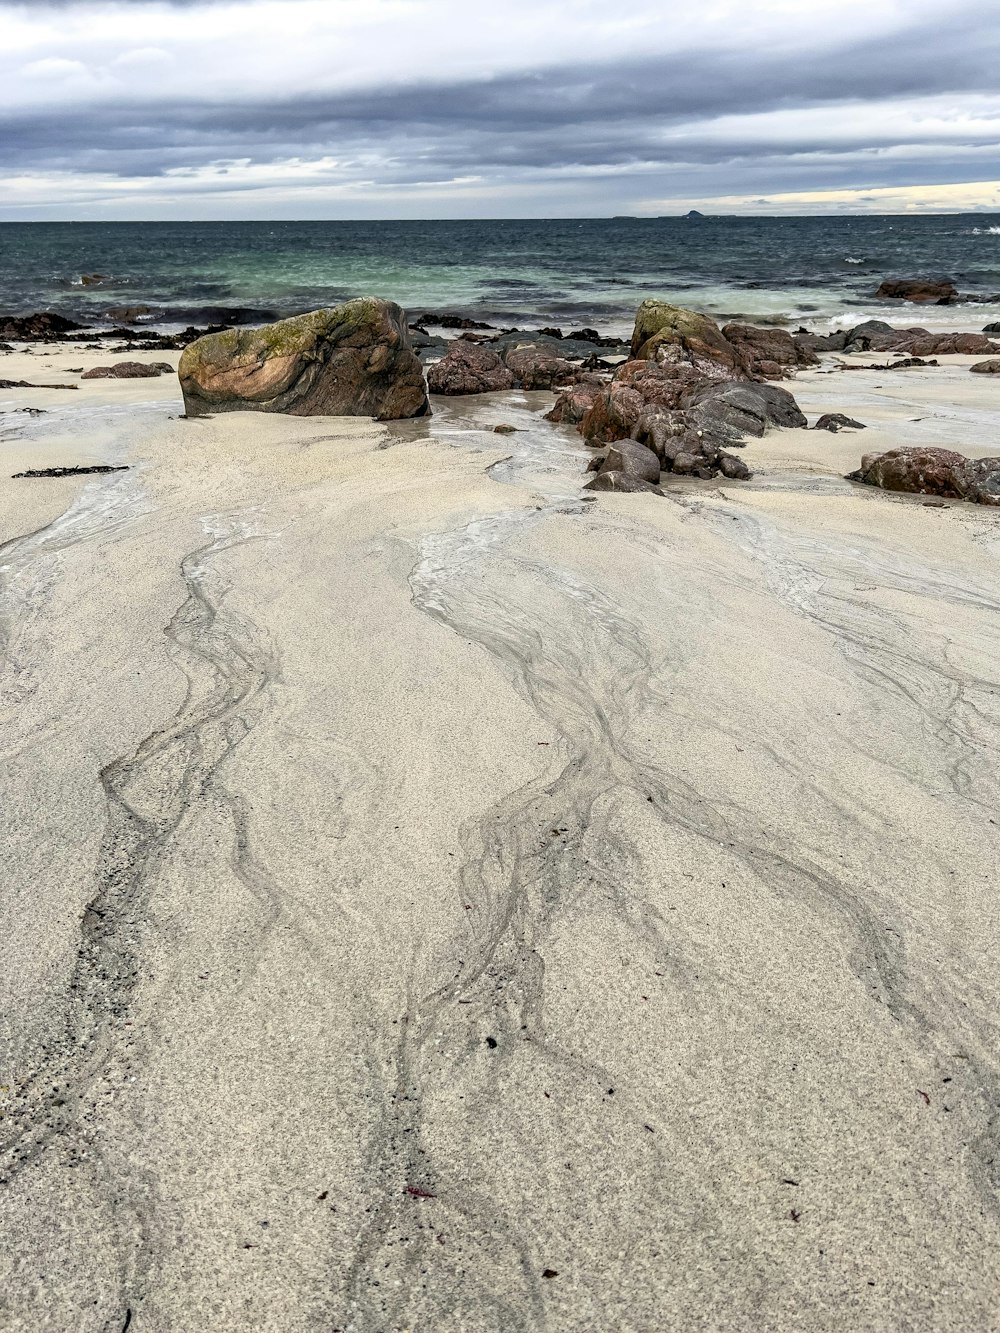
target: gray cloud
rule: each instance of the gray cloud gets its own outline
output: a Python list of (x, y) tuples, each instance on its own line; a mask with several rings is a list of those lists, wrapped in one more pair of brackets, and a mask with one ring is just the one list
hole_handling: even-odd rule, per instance
[[(984, 180), (1000, 175), (1000, 26), (966, 22), (980, 7), (960, 3), (941, 15), (909, 22), (893, 34), (890, 49), (883, 34), (856, 37), (832, 27), (805, 49), (756, 47), (752, 35), (728, 48), (705, 44), (649, 57), (585, 62), (560, 59), (554, 33), (552, 64), (529, 71), (390, 82), (333, 94), (304, 85), (299, 95), (256, 95), (253, 85), (229, 102), (185, 89), (173, 98), (81, 94), (79, 109), (41, 105), (0, 111), (0, 174), (51, 171), (137, 182), (227, 161), (249, 160), (255, 167), (334, 155), (338, 182), (371, 181), (382, 188), (475, 175), (518, 182), (526, 191), (541, 178), (547, 198), (566, 176), (612, 175), (630, 196), (750, 193)], [(240, 188), (234, 172), (203, 182), (205, 197)], [(964, 109), (978, 99), (977, 117), (949, 115), (937, 102), (958, 97)], [(188, 9), (224, 0), (168, 0), (172, 7)], [(87, 12), (89, 0), (62, 0), (62, 7)], [(262, 179), (243, 173), (243, 188), (258, 189)], [(121, 7), (148, 8), (145, 0), (116, 0)], [(594, 188), (595, 212), (607, 192)], [(821, 120), (803, 123), (818, 108)]]

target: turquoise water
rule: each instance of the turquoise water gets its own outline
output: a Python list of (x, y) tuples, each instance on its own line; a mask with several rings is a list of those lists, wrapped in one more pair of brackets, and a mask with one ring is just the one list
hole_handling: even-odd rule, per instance
[[(156, 308), (159, 323), (198, 321), (229, 310), (270, 317), (335, 303), (359, 294), (378, 294), (397, 300), (413, 314), (442, 309), (508, 324), (587, 323), (609, 328), (627, 323), (639, 301), (653, 294), (701, 308), (718, 317), (741, 316), (817, 324), (872, 310), (871, 295), (885, 276), (941, 276), (953, 279), (963, 291), (1000, 294), (1000, 217), (965, 215), (941, 217), (706, 218), (412, 222), (0, 224), (0, 312), (19, 313), (42, 309), (95, 317), (114, 304), (146, 304)], [(921, 311), (922, 322), (955, 322), (955, 313)], [(101, 274), (98, 285), (83, 286), (82, 275)], [(999, 316), (984, 308), (983, 321)]]

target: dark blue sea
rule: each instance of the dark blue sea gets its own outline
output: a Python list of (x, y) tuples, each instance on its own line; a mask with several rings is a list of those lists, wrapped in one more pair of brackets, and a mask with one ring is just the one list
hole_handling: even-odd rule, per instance
[[(608, 330), (627, 326), (639, 301), (654, 294), (714, 315), (821, 327), (879, 312), (871, 298), (882, 277), (948, 277), (964, 292), (1000, 294), (1000, 216), (744, 217), (580, 220), (249, 223), (0, 223), (0, 313), (22, 313), (45, 309), (94, 318), (116, 305), (150, 305), (150, 322), (165, 326), (223, 318), (272, 318), (371, 293), (396, 300), (413, 315), (442, 310), (509, 325), (588, 324)], [(955, 308), (921, 308), (921, 323), (956, 324)], [(988, 307), (968, 312), (977, 320), (1000, 319), (1000, 310)]]

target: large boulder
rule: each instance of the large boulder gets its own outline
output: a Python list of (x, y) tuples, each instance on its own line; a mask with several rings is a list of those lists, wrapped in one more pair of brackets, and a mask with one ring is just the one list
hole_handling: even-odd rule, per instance
[(505, 353), (503, 359), (506, 366), (511, 371), (518, 386), (526, 390), (550, 390), (558, 384), (571, 383), (577, 371), (568, 360), (554, 353), (547, 347), (530, 343), (510, 347)]
[(1000, 358), (992, 358), (975, 364), (970, 367), (970, 372), (972, 373), (989, 375), (1000, 374)]
[(839, 348), (832, 347), (828, 350), (871, 351), (892, 350), (898, 340), (908, 333), (922, 333), (927, 331), (920, 329), (898, 330), (883, 320), (867, 320), (844, 333), (831, 336), (844, 339)]
[(231, 329), (198, 339), (184, 350), (178, 370), (188, 416), (239, 410), (278, 412), (300, 416), (319, 415), (368, 416), (383, 420), (422, 416), (429, 410), (422, 366), (411, 348), (404, 312), (394, 303), (374, 298), (361, 298), (337, 307), (323, 309), (257, 329)]
[(636, 360), (649, 360), (661, 363), (687, 363), (705, 374), (710, 374), (718, 378), (747, 379), (747, 371), (736, 348), (728, 341), (716, 323), (707, 316), (657, 300), (647, 299), (639, 307), (632, 336), (630, 356)]
[(915, 303), (927, 303), (948, 304), (958, 298), (958, 290), (952, 282), (915, 279), (887, 280), (882, 282), (876, 294), (876, 299), (897, 299)]
[(786, 330), (775, 328), (754, 326), (733, 322), (723, 327), (722, 332), (727, 341), (735, 347), (740, 357), (751, 373), (766, 379), (781, 379), (790, 371), (802, 366), (815, 366), (820, 364), (814, 349), (798, 344)]
[(710, 434), (718, 440), (740, 439), (746, 436), (763, 437), (769, 427), (804, 428), (808, 423), (792, 394), (777, 385), (753, 383), (723, 383), (707, 385), (685, 396), (682, 405), (697, 428)]
[(644, 481), (656, 484), (660, 479), (660, 462), (655, 453), (645, 446), (631, 439), (624, 439), (611, 444), (599, 471), (619, 471), (636, 477)]
[(515, 385), (514, 373), (506, 367), (498, 354), (489, 347), (463, 340), (456, 340), (450, 346), (445, 356), (428, 370), (428, 387), (432, 393), (451, 396), (475, 394), (507, 390)]
[(863, 456), (859, 470), (849, 475), (851, 479), (892, 491), (932, 495), (1000, 506), (1000, 458), (970, 460), (957, 452), (938, 448), (911, 446)]

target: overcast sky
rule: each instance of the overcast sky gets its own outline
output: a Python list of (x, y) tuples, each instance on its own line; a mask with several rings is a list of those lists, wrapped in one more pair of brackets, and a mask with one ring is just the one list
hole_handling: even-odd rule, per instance
[(0, 0), (0, 219), (274, 218), (651, 215), (688, 210), (766, 212), (1000, 209), (1000, 0), (429, 0), (69, 0), (15, 4)]

